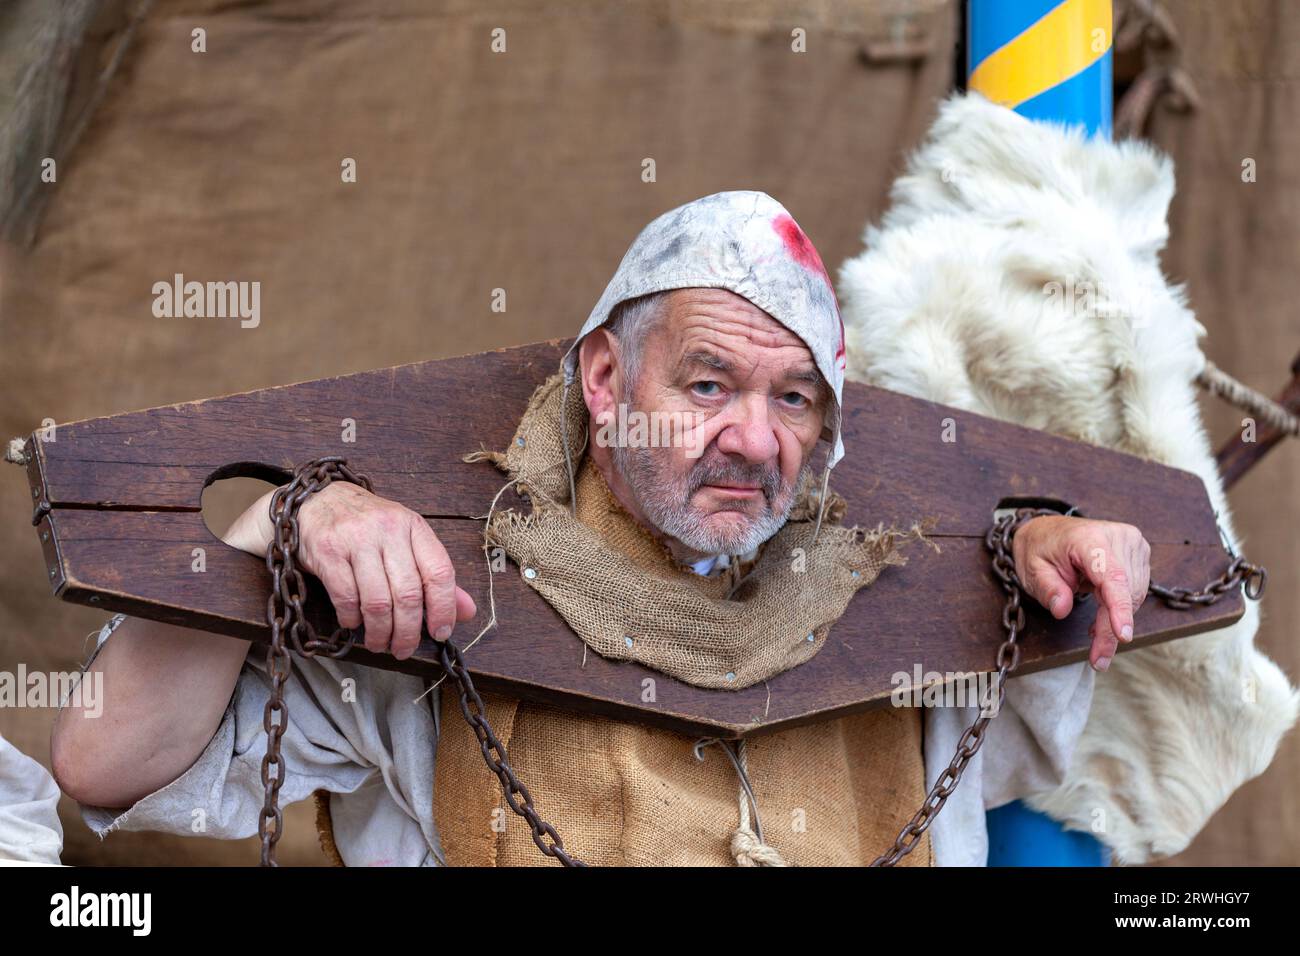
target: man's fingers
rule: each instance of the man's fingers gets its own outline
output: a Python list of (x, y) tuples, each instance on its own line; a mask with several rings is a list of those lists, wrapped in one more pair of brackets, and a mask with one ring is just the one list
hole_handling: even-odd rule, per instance
[(1090, 629), (1091, 643), (1089, 660), (1097, 670), (1106, 670), (1120, 643), (1133, 640), (1135, 612), (1148, 590), (1150, 546), (1136, 528), (1128, 525), (1079, 519), (1046, 517), (1028, 521), (1014, 539), (1017, 569), (1026, 590), (1060, 620), (1071, 612), (1074, 593), (1082, 588), (1092, 591), (1099, 604), (1097, 616)]
[(365, 648), (375, 653), (386, 652), (390, 644), (392, 628), (392, 597), (387, 578), (378, 548), (372, 545), (353, 553), (352, 569), (358, 589), (361, 614), (365, 628), (364, 643)]
[(1117, 650), (1118, 643), (1115, 634), (1110, 625), (1110, 618), (1105, 608), (1099, 608), (1095, 619), (1089, 631), (1091, 642), (1089, 658), (1090, 663), (1098, 672), (1107, 670)]
[(1132, 640), (1134, 631), (1134, 604), (1127, 573), (1123, 568), (1118, 568), (1108, 574), (1106, 583), (1102, 585), (1101, 591), (1108, 616), (1111, 631), (1121, 640), (1128, 642)]
[(357, 584), (350, 564), (344, 559), (334, 559), (320, 567), (318, 575), (330, 598), (340, 626), (349, 629), (356, 629), (362, 625)]
[(473, 618), (477, 612), (476, 604), (471, 596), (458, 585), (455, 589), (456, 613), (456, 617), (457, 621), (467, 621)]
[[(413, 521), (410, 539), (410, 545), (423, 582), (426, 625), (431, 636), (437, 640), (447, 640), (457, 620), (466, 618), (459, 616), (461, 608), (455, 585), (454, 569), (443, 545), (425, 521)], [(468, 604), (473, 607), (471, 599)]]
[(1108, 616), (1111, 631), (1122, 640), (1130, 641), (1133, 634), (1133, 597), (1128, 575), (1123, 565), (1108, 548), (1097, 546), (1091, 548), (1082, 562), (1082, 570), (1094, 587), (1094, 591)]
[(1132, 547), (1130, 553), (1130, 567), (1132, 571), (1130, 584), (1134, 611), (1141, 607), (1149, 590), (1150, 578), (1150, 547), (1145, 538), (1139, 535)]
[(389, 652), (399, 660), (408, 658), (415, 650), (419, 643), (424, 614), (424, 586), (410, 547), (401, 539), (385, 543), (381, 552), (393, 604), (393, 626)]
[(1073, 587), (1050, 562), (1040, 559), (1031, 559), (1028, 570), (1028, 580), (1022, 581), (1030, 595), (1049, 611), (1058, 620), (1067, 617), (1071, 611), (1073, 603)]

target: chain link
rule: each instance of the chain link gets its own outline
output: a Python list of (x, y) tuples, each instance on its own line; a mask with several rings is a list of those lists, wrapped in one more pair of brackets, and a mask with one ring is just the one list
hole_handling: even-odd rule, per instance
[[(1043, 508), (1023, 508), (997, 519), (986, 535), (985, 546), (992, 554), (991, 569), (1006, 594), (1001, 618), (1006, 637), (997, 652), (993, 691), (996, 701), (990, 708), (988, 701), (982, 702), (981, 714), (965, 731), (947, 768), (942, 772), (919, 809), (900, 832), (893, 845), (870, 864), (874, 867), (893, 867), (915, 847), (958, 784), (964, 771), (982, 745), (988, 724), (1000, 711), (1005, 698), (1005, 681), (1020, 663), (1021, 646), (1018, 641), (1025, 624), (1025, 613), (1021, 601), (1024, 588), (1016, 573), (1012, 545), (1014, 533), (1032, 518), (1049, 515), (1059, 516), (1060, 512)], [(1220, 577), (1199, 590), (1165, 587), (1151, 582), (1148, 590), (1172, 608), (1183, 609), (1214, 604), (1225, 594), (1244, 584), (1245, 596), (1258, 601), (1267, 580), (1266, 570), (1237, 556), (1229, 549), (1230, 564)]]
[(1267, 571), (1261, 566), (1253, 565), (1240, 556), (1233, 556), (1229, 565), (1220, 577), (1199, 591), (1178, 587), (1166, 587), (1151, 583), (1149, 590), (1173, 609), (1186, 609), (1196, 606), (1207, 606), (1215, 603), (1226, 593), (1242, 587), (1246, 597), (1252, 600), (1258, 600), (1267, 582)]
[(287, 771), (281, 751), (282, 737), (289, 717), (283, 689), (292, 672), (292, 660), (284, 638), (287, 630), (294, 649), (308, 658), (322, 653), (336, 659), (351, 649), (357, 635), (339, 627), (327, 638), (321, 638), (304, 615), (305, 580), (296, 563), (299, 542), (298, 511), (309, 496), (341, 478), (373, 491), (369, 478), (351, 471), (341, 456), (329, 456), (312, 460), (296, 469), (291, 481), (274, 492), (269, 508), (274, 533), (265, 558), (273, 580), (267, 604), (267, 618), (271, 633), (265, 664), (271, 679), (271, 691), (264, 709), (263, 725), (267, 735), (266, 752), (260, 769), (265, 798), (258, 826), (262, 866), (276, 866), (276, 846), (283, 832), (283, 816), (277, 802)]
[(459, 686), (459, 700), (462, 713), (477, 737), (483, 757), (488, 767), (498, 777), (507, 803), (513, 812), (524, 818), (531, 828), (533, 841), (544, 855), (557, 859), (566, 867), (585, 867), (586, 864), (567, 853), (558, 832), (537, 813), (527, 787), (518, 779), (509, 763), (505, 749), (494, 733), (487, 719), (483, 702), (476, 690), (460, 649), (449, 641), (444, 641), (440, 643), (442, 665), (445, 671)]
[[(265, 800), (259, 822), (262, 866), (276, 867), (276, 846), (283, 831), (283, 817), (277, 801), (286, 771), (280, 745), (289, 714), (283, 691), (293, 668), (285, 637), (287, 632), (293, 648), (305, 657), (326, 656), (337, 659), (350, 651), (365, 630), (336, 629), (329, 637), (321, 637), (306, 618), (302, 603), (306, 594), (305, 578), (297, 566), (299, 539), (298, 512), (307, 498), (336, 480), (344, 480), (374, 491), (368, 476), (352, 472), (342, 456), (325, 456), (298, 467), (291, 481), (273, 494), (269, 511), (275, 530), (265, 558), (273, 580), (266, 611), (271, 634), (265, 663), (272, 682), (263, 720), (268, 742), (260, 771)], [(585, 865), (565, 851), (559, 833), (536, 812), (531, 795), (510, 766), (506, 750), (492, 730), (459, 648), (447, 640), (440, 642), (442, 668), (459, 689), (461, 710), (479, 742), (486, 764), (500, 780), (507, 805), (528, 822), (535, 843), (543, 853), (572, 868)]]
[[(306, 619), (302, 606), (307, 586), (296, 562), (299, 539), (297, 513), (307, 498), (336, 480), (346, 480), (373, 491), (369, 478), (353, 472), (340, 455), (314, 459), (295, 470), (293, 480), (273, 494), (270, 510), (275, 532), (266, 557), (273, 581), (266, 612), (272, 633), (266, 660), (273, 687), (263, 713), (268, 746), (260, 769), (265, 796), (259, 827), (263, 866), (276, 866), (275, 850), (284, 825), (277, 801), (286, 770), (280, 748), (288, 713), (283, 690), (293, 667), (285, 639), (286, 631), (294, 649), (305, 656), (343, 657), (364, 631), (339, 628), (323, 639)], [(1025, 590), (1016, 573), (1011, 541), (1016, 531), (1032, 518), (1061, 513), (1045, 508), (1024, 508), (998, 518), (985, 536), (985, 547), (992, 553), (991, 570), (1006, 594), (1000, 618), (1006, 635), (996, 654), (993, 689), (978, 718), (963, 732), (949, 766), (941, 773), (916, 813), (900, 832), (891, 848), (871, 862), (870, 866), (893, 867), (915, 847), (958, 785), (967, 766), (983, 745), (986, 729), (1005, 701), (1005, 680), (1020, 665), (1021, 649), (1019, 639), (1027, 621), (1021, 600)], [(567, 852), (558, 833), (536, 810), (530, 792), (513, 771), (505, 748), (493, 731), (460, 650), (448, 640), (439, 642), (441, 666), (458, 688), (461, 712), (477, 738), (486, 765), (498, 778), (508, 807), (528, 823), (535, 845), (544, 854), (571, 868), (587, 865)], [(1258, 600), (1268, 579), (1265, 570), (1228, 551), (1232, 561), (1220, 577), (1199, 590), (1150, 584), (1149, 591), (1176, 610), (1210, 605), (1240, 586), (1249, 599)]]

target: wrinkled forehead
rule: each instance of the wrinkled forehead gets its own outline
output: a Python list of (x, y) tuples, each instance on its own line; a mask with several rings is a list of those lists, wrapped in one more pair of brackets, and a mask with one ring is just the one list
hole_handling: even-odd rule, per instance
[(802, 338), (761, 308), (742, 296), (727, 290), (708, 288), (672, 290), (664, 296), (662, 315), (649, 332), (643, 346), (646, 357), (659, 362), (665, 368), (692, 365), (737, 375), (745, 375), (757, 370), (766, 374), (786, 373), (786, 377), (808, 382), (829, 393), (830, 387), (818, 369), (814, 355)]

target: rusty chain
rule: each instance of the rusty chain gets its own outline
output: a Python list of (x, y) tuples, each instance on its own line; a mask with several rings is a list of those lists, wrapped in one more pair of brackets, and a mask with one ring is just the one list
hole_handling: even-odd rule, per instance
[[(291, 481), (274, 492), (269, 509), (275, 532), (267, 551), (267, 565), (273, 577), (266, 611), (271, 634), (265, 665), (271, 678), (271, 691), (263, 712), (267, 743), (261, 769), (264, 803), (258, 826), (262, 866), (276, 867), (276, 846), (283, 830), (283, 817), (277, 801), (286, 770), (280, 748), (288, 713), (283, 690), (293, 664), (284, 638), (287, 630), (294, 650), (306, 657), (322, 655), (337, 659), (350, 651), (365, 631), (339, 628), (323, 639), (306, 618), (303, 605), (307, 585), (296, 563), (299, 541), (298, 512), (307, 498), (336, 480), (346, 480), (373, 492), (369, 477), (353, 472), (341, 456), (325, 456), (305, 463), (296, 470)], [(492, 730), (459, 649), (448, 640), (439, 642), (443, 670), (459, 687), (461, 711), (478, 739), (486, 764), (500, 780), (507, 805), (528, 822), (535, 843), (543, 853), (572, 868), (585, 865), (565, 851), (559, 834), (536, 811), (530, 793), (511, 768), (505, 749)]]
[[(982, 745), (988, 724), (999, 713), (1005, 698), (1005, 680), (1020, 663), (1021, 645), (1017, 642), (1025, 625), (1025, 613), (1021, 601), (1024, 588), (1016, 573), (1011, 541), (1016, 531), (1031, 519), (1046, 515), (1060, 516), (1060, 511), (1043, 508), (1022, 508), (998, 518), (985, 536), (985, 546), (992, 554), (992, 570), (1006, 594), (1001, 623), (1007, 636), (997, 651), (994, 684), (995, 703), (982, 702), (981, 714), (965, 731), (947, 768), (941, 773), (919, 809), (901, 831), (890, 849), (872, 861), (871, 866), (893, 866), (913, 850), (960, 781), (963, 772)], [(1148, 590), (1172, 608), (1182, 609), (1215, 603), (1226, 593), (1244, 585), (1244, 592), (1249, 599), (1258, 600), (1268, 577), (1264, 568), (1249, 563), (1229, 549), (1230, 564), (1222, 575), (1199, 590), (1165, 587), (1150, 582)]]
[(1186, 609), (1196, 606), (1206, 606), (1216, 603), (1222, 595), (1242, 586), (1245, 596), (1252, 600), (1258, 600), (1267, 582), (1267, 572), (1263, 567), (1251, 564), (1235, 554), (1230, 554), (1231, 560), (1229, 566), (1218, 579), (1208, 584), (1199, 591), (1178, 587), (1166, 587), (1151, 583), (1148, 591), (1160, 598), (1168, 606), (1175, 609)]
[(294, 648), (308, 658), (324, 652), (328, 657), (342, 657), (354, 644), (356, 635), (340, 627), (328, 638), (321, 638), (306, 618), (302, 606), (306, 591), (305, 579), (296, 564), (299, 541), (298, 510), (310, 495), (341, 478), (373, 491), (369, 478), (353, 473), (340, 455), (315, 459), (299, 467), (289, 483), (275, 490), (269, 508), (274, 531), (265, 559), (273, 579), (267, 606), (267, 617), (271, 633), (266, 659), (266, 669), (271, 678), (271, 691), (264, 709), (263, 723), (267, 736), (266, 752), (260, 769), (265, 799), (258, 828), (261, 845), (261, 865), (276, 866), (275, 852), (284, 824), (277, 801), (284, 780), (285, 765), (279, 748), (289, 714), (284, 699), (284, 686), (291, 674), (292, 662), (284, 637), (287, 629)]
[(499, 779), (505, 799), (512, 811), (526, 820), (530, 827), (533, 841), (544, 855), (555, 858), (568, 867), (586, 867), (585, 863), (567, 853), (558, 832), (537, 813), (528, 789), (516, 776), (508, 761), (506, 750), (494, 733), (487, 719), (484, 705), (476, 690), (459, 648), (449, 640), (440, 642), (440, 658), (444, 672), (458, 684), (460, 706), (462, 713), (477, 737), (483, 757), (488, 767)]
[[(272, 635), (266, 658), (273, 685), (264, 712), (267, 746), (261, 773), (266, 798), (259, 823), (263, 866), (276, 866), (275, 849), (284, 825), (277, 798), (286, 773), (280, 747), (288, 712), (282, 693), (291, 671), (291, 658), (284, 639), (287, 630), (294, 649), (308, 658), (323, 654), (336, 659), (349, 651), (363, 632), (339, 628), (327, 638), (320, 637), (305, 616), (302, 605), (306, 590), (304, 578), (296, 563), (299, 536), (297, 514), (306, 499), (335, 480), (346, 480), (373, 491), (369, 478), (351, 471), (341, 456), (325, 456), (298, 467), (290, 483), (276, 490), (269, 508), (275, 532), (266, 554), (273, 581), (267, 613)], [(1043, 508), (1023, 508), (998, 518), (985, 536), (985, 546), (992, 554), (992, 570), (1006, 594), (1001, 618), (1006, 637), (997, 650), (992, 708), (986, 700), (979, 716), (962, 735), (952, 760), (930, 789), (919, 810), (903, 828), (890, 849), (872, 861), (871, 866), (892, 867), (913, 850), (961, 780), (962, 774), (982, 745), (987, 727), (1005, 700), (1005, 680), (1020, 664), (1021, 646), (1018, 641), (1026, 622), (1021, 600), (1024, 589), (1016, 573), (1011, 541), (1016, 531), (1032, 518), (1061, 512)], [(536, 811), (530, 792), (512, 770), (505, 747), (495, 735), (459, 648), (447, 640), (438, 643), (443, 671), (458, 687), (461, 712), (477, 738), (486, 765), (499, 779), (508, 807), (527, 822), (539, 851), (571, 868), (586, 865), (566, 851), (558, 832)], [(1221, 576), (1199, 590), (1150, 584), (1148, 591), (1176, 610), (1209, 605), (1240, 586), (1249, 599), (1258, 600), (1268, 579), (1264, 568), (1246, 562), (1229, 548), (1230, 564)]]

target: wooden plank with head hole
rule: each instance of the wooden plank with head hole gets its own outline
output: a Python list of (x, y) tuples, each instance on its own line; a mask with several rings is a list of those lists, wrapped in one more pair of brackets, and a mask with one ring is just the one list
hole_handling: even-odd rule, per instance
[[(858, 594), (816, 658), (765, 683), (739, 691), (699, 689), (632, 663), (608, 661), (590, 652), (511, 564), (493, 579), (499, 625), (466, 653), (467, 662), (479, 686), (536, 700), (666, 727), (685, 733), (730, 737), (765, 732), (888, 703), (900, 675), (989, 670), (1000, 639), (1001, 592), (989, 572), (983, 536), (1002, 501), (1060, 501), (1090, 516), (1134, 523), (1152, 543), (1153, 578), (1162, 582), (1200, 586), (1221, 572), (1226, 562), (1208, 497), (1196, 475), (852, 382), (845, 389), (845, 457), (831, 483), (849, 502), (849, 521), (904, 524), (931, 515), (941, 553), (912, 544), (907, 566), (887, 569), (876, 583)], [(242, 474), (282, 483), (296, 464), (321, 455), (340, 454), (374, 482), (376, 494), (402, 502), (428, 519), (451, 553), (459, 580), (480, 606), (480, 617), (453, 636), (463, 646), (486, 619), (488, 573), (481, 547), (482, 515), (505, 478), (489, 464), (461, 462), (468, 450), (505, 448), (534, 387), (557, 368), (566, 341), (337, 377), (60, 425), (53, 442), (30, 438), (28, 472), (53, 593), (70, 601), (251, 640), (268, 639), (265, 610), (270, 578), (263, 560), (225, 546), (203, 523), (201, 489), (218, 478)], [(1031, 607), (1020, 673), (1085, 660), (1093, 604), (1085, 602), (1063, 623)], [(1134, 647), (1228, 625), (1243, 613), (1237, 592), (1210, 607), (1176, 612), (1150, 600), (1137, 615)], [(357, 650), (360, 663), (419, 673), (438, 673), (434, 644), (426, 635), (417, 654), (405, 663)], [(308, 611), (320, 630), (335, 626), (327, 596), (313, 578)], [(341, 421), (356, 421), (356, 443), (341, 442)], [(206, 571), (192, 572), (193, 548), (205, 549)], [(507, 492), (502, 505), (527, 508), (527, 503)], [(654, 681), (653, 702), (645, 699), (646, 680)]]

